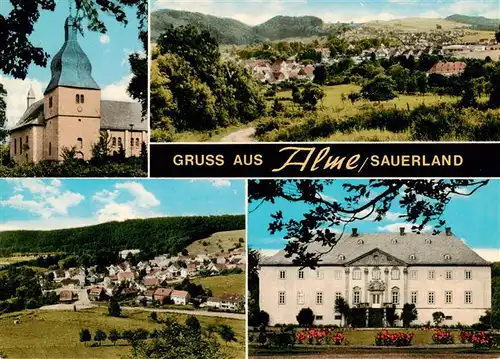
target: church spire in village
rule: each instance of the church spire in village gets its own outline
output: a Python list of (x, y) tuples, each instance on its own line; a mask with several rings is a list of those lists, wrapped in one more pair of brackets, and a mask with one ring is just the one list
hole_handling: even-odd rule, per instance
[(89, 89), (100, 89), (98, 85), (92, 76), (92, 66), (90, 61), (78, 42), (78, 35), (80, 19), (78, 15), (78, 11), (73, 15), (73, 10), (71, 5), (72, 1), (70, 1), (70, 13), (65, 22), (65, 41), (62, 47), (54, 57), (51, 64), (51, 79), (45, 93), (46, 94), (58, 87), (65, 87)]
[(27, 95), (27, 108), (31, 107), (31, 105), (35, 102), (36, 98), (32, 87), (32, 84), (30, 84), (30, 88)]

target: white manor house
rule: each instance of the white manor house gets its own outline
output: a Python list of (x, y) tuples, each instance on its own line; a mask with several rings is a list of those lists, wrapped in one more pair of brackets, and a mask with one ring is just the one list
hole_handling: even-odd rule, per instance
[[(354, 228), (350, 234), (344, 234), (336, 246), (327, 254), (323, 256), (318, 267), (314, 270), (293, 265), (291, 258), (286, 258), (284, 250), (261, 260), (259, 272), (260, 284), (260, 309), (266, 311), (270, 317), (269, 325), (297, 323), (296, 316), (302, 308), (311, 308), (315, 316), (315, 324), (342, 324), (340, 314), (334, 312), (336, 298), (343, 297), (351, 307), (368, 308), (385, 308), (395, 306), (396, 314), (400, 314), (405, 303), (414, 303), (418, 311), (418, 319), (411, 324), (433, 322), (432, 313), (443, 312), (446, 318), (443, 324), (474, 324), (491, 306), (491, 263), (482, 258), (451, 232), (451, 228), (446, 228), (446, 232), (437, 235), (408, 233), (402, 227), (399, 233), (360, 233)], [(319, 250), (319, 245), (314, 248), (311, 244), (310, 250)]]

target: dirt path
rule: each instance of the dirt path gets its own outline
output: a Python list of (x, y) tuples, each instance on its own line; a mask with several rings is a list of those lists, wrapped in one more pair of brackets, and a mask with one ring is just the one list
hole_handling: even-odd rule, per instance
[(253, 137), (256, 131), (254, 127), (249, 127), (251, 128), (247, 128), (236, 131), (224, 137), (219, 141), (221, 142), (257, 142)]

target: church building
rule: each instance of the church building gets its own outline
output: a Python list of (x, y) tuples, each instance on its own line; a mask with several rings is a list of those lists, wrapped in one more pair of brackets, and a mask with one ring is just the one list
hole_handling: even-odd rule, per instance
[[(342, 324), (342, 316), (334, 311), (336, 298), (343, 298), (351, 308), (363, 308), (366, 312), (366, 326), (387, 326), (387, 313), (395, 308), (395, 314), (399, 316), (405, 303), (415, 304), (419, 318), (412, 324), (433, 322), (433, 312), (442, 312), (445, 316), (443, 324), (449, 325), (459, 323), (471, 325), (478, 322), (480, 317), (491, 308), (491, 264), (477, 254), (447, 228), (445, 233), (434, 235), (427, 233), (406, 233), (403, 227), (399, 233), (360, 233), (354, 228), (350, 234), (345, 233), (332, 250), (323, 256), (317, 269), (302, 268), (292, 263), (292, 258), (286, 258), (284, 249), (271, 257), (266, 257), (261, 260), (259, 272), (259, 297), (260, 309), (266, 311), (270, 317), (269, 325), (282, 324), (297, 324), (296, 317), (302, 308), (310, 308), (315, 316), (315, 325)], [(325, 253), (327, 248), (311, 245), (309, 250), (318, 253)], [(379, 317), (381, 322), (369, 324), (369, 318)]]
[(135, 102), (110, 101), (102, 100), (100, 87), (92, 76), (92, 66), (89, 59), (78, 43), (78, 30), (75, 19), (70, 16), (65, 23), (65, 41), (62, 47), (52, 60), (51, 65), (52, 76), (42, 99), (37, 100), (31, 87), (27, 97), (27, 108), (22, 117), (10, 131), (10, 157), (17, 163), (38, 162), (42, 160), (62, 160), (63, 149), (76, 148), (77, 157), (86, 160), (92, 157), (92, 146), (99, 141), (101, 132), (108, 132), (110, 154), (117, 153), (122, 149), (127, 157), (140, 155), (142, 143), (148, 143), (148, 133), (147, 122), (143, 119), (140, 104)]

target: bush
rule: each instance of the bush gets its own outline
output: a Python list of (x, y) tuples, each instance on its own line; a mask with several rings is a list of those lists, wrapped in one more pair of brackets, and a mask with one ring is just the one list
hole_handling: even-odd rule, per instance
[(285, 328), (281, 328), (279, 332), (271, 332), (267, 334), (267, 341), (268, 347), (273, 348), (273, 347), (279, 349), (293, 348), (295, 344), (295, 333), (293, 330), (287, 332)]
[(483, 331), (481, 331), (473, 334), (470, 339), (475, 349), (490, 349), (492, 348), (494, 343), (493, 339), (493, 335), (487, 334)]
[(302, 308), (296, 317), (297, 321), (301, 326), (305, 326), (309, 327), (313, 325), (314, 319), (314, 315), (313, 311), (309, 308)]
[(450, 331), (446, 331), (439, 328), (438, 328), (434, 334), (432, 335), (432, 339), (434, 344), (453, 344), (454, 342), (453, 336)]
[(306, 343), (319, 345), (322, 344), (328, 344), (341, 345), (344, 340), (343, 332), (339, 331), (335, 332), (329, 329), (316, 329), (312, 328), (307, 330), (303, 330), (296, 333), (296, 340), (302, 344), (306, 344)]
[(390, 333), (386, 330), (383, 330), (376, 335), (375, 340), (375, 344), (378, 346), (395, 346), (399, 347), (404, 346), (408, 346), (412, 345), (412, 342), (414, 335), (413, 333), (408, 333), (400, 332)]

